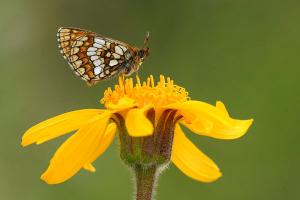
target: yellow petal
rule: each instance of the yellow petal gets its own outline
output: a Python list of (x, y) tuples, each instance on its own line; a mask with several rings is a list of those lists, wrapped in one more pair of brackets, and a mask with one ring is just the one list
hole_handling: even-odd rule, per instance
[(99, 144), (99, 146), (95, 149), (97, 149), (87, 160), (87, 164), (84, 165), (84, 168), (89, 171), (94, 172), (97, 170), (93, 167), (91, 167), (92, 165), (91, 163), (93, 162), (105, 152), (108, 147), (109, 147), (113, 140), (115, 135), (116, 129), (116, 124), (114, 123), (110, 123), (107, 127), (107, 128), (101, 140), (102, 140)]
[(230, 129), (222, 127), (215, 126), (212, 131), (216, 138), (229, 139), (234, 139), (243, 136), (247, 131), (253, 122), (253, 119), (243, 120), (232, 119), (229, 115), (229, 114), (225, 106), (221, 101), (217, 101), (216, 106), (216, 107), (224, 113), (231, 121), (231, 122), (233, 125)]
[(170, 107), (177, 108), (179, 112), (184, 118), (181, 123), (192, 131), (198, 134), (220, 139), (235, 139), (244, 135), (252, 123), (254, 119), (244, 120), (239, 120), (231, 118), (228, 113), (223, 103), (219, 101), (217, 102), (216, 107), (203, 102), (193, 101), (188, 101), (181, 104), (174, 104)]
[(59, 148), (51, 160), (48, 168), (45, 173), (40, 178), (49, 184), (57, 184), (65, 181), (70, 178), (74, 175), (83, 167), (90, 163), (89, 160), (92, 157), (93, 153), (97, 151), (99, 147), (106, 129), (109, 118), (109, 115), (107, 117), (87, 125), (81, 128), (65, 142)]
[(203, 135), (204, 133), (208, 133), (213, 129), (214, 123), (212, 121), (198, 118), (197, 118), (191, 122), (187, 123), (185, 120), (181, 120), (180, 123), (187, 127), (189, 129), (193, 132)]
[(167, 108), (178, 110), (179, 113), (182, 114), (186, 121), (190, 122), (198, 118), (212, 121), (214, 123), (219, 123), (226, 126), (231, 126), (231, 124), (228, 118), (224, 112), (214, 106), (204, 102), (190, 100), (192, 101), (187, 101), (182, 103), (178, 103), (172, 104), (164, 107)]
[(200, 135), (205, 135), (211, 137), (219, 139), (235, 139), (240, 137), (244, 135), (247, 131), (253, 122), (253, 119), (245, 120), (241, 120), (231, 119), (231, 123), (234, 124), (230, 127), (226, 127), (219, 125), (215, 125), (211, 131), (207, 133), (206, 133)]
[(192, 178), (199, 181), (206, 182), (211, 182), (217, 179), (222, 175), (219, 169), (215, 163), (208, 157), (197, 148), (185, 135), (181, 129), (179, 125), (176, 125), (175, 130), (171, 160), (183, 173)]
[(134, 108), (135, 109), (130, 109), (127, 113), (125, 119), (125, 124), (129, 135), (133, 137), (139, 137), (148, 136), (153, 134), (153, 126), (150, 120), (145, 116), (144, 109)]
[(216, 108), (217, 108), (223, 112), (228, 118), (229, 116), (229, 114), (225, 106), (221, 101), (217, 101), (216, 104)]
[(83, 109), (62, 114), (55, 117), (51, 118), (36, 125), (27, 130), (23, 136), (21, 145), (26, 146), (35, 143), (40, 144), (44, 142), (57, 137), (78, 129), (85, 124), (90, 123), (104, 116), (104, 114), (107, 115), (107, 113), (102, 110), (98, 109)]
[(115, 104), (111, 102), (106, 103), (105, 106), (108, 109), (116, 111), (124, 110), (130, 108), (134, 107), (136, 104), (134, 99), (127, 97), (121, 97), (123, 98), (119, 99), (117, 103)]
[(95, 172), (96, 170), (96, 169), (90, 162), (89, 164), (85, 164), (83, 167), (84, 169), (91, 172)]

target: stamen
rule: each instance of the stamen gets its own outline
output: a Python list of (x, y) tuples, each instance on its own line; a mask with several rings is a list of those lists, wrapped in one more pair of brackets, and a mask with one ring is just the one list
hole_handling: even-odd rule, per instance
[(124, 84), (124, 76), (120, 75), (122, 76), (119, 76), (119, 84), (122, 89), (124, 87), (123, 82)]
[(139, 76), (136, 76), (136, 84), (134, 85), (132, 77), (125, 80), (119, 77), (119, 84), (115, 85), (114, 90), (109, 88), (104, 92), (104, 96), (100, 102), (105, 105), (108, 102), (116, 104), (122, 98), (126, 96), (128, 98), (134, 99), (136, 103), (139, 107), (150, 106), (148, 105), (155, 106), (161, 106), (173, 103), (182, 102), (189, 100), (188, 94), (185, 89), (181, 87), (174, 84), (173, 80), (169, 76), (166, 80), (163, 75), (160, 75), (160, 78), (156, 85), (155, 84), (154, 78), (151, 74), (147, 79), (147, 80), (141, 83)]
[(137, 86), (141, 86), (141, 84), (139, 76), (137, 74), (136, 79), (137, 83), (136, 84)]
[(154, 87), (155, 82), (154, 81), (153, 75), (150, 75), (151, 83), (151, 87)]

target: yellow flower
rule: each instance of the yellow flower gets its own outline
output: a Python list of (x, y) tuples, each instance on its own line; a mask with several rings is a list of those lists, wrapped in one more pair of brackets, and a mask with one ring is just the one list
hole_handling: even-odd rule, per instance
[(87, 109), (70, 112), (54, 117), (38, 124), (27, 130), (22, 139), (22, 146), (26, 146), (34, 143), (39, 144), (76, 130), (79, 130), (66, 140), (56, 152), (52, 159), (48, 168), (41, 178), (49, 184), (55, 184), (63, 182), (75, 175), (82, 168), (94, 173), (95, 169), (92, 164), (110, 145), (118, 128), (121, 158), (128, 164), (132, 166), (150, 166), (155, 165), (163, 167), (171, 161), (186, 175), (198, 181), (209, 182), (213, 181), (221, 176), (221, 172), (215, 163), (195, 146), (185, 135), (180, 126), (184, 126), (197, 134), (220, 139), (234, 139), (244, 135), (252, 123), (253, 119), (245, 120), (238, 120), (231, 118), (222, 102), (217, 102), (215, 106), (199, 101), (191, 100), (184, 88), (175, 85), (171, 79), (160, 76), (160, 80), (156, 85), (151, 75), (146, 82), (141, 83), (137, 76), (135, 85), (132, 78), (124, 80), (119, 77), (119, 82), (114, 89), (108, 88), (105, 92), (101, 102), (106, 109)]

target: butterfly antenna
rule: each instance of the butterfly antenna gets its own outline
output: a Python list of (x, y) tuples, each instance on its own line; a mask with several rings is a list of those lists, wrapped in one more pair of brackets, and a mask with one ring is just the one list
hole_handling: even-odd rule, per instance
[(150, 33), (149, 30), (146, 34), (144, 41), (144, 46), (142, 47), (146, 48), (150, 37)]

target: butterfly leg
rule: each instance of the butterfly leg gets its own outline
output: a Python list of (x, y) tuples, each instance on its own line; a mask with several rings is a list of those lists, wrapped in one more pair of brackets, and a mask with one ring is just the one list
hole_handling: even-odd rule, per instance
[(137, 77), (139, 77), (139, 70), (138, 70), (136, 71), (135, 72)]

